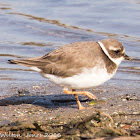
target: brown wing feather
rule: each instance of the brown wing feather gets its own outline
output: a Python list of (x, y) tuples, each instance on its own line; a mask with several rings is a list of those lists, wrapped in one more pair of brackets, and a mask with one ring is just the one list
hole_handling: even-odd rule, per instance
[[(42, 57), (42, 59), (46, 60), (50, 62), (49, 64), (45, 65), (42, 70), (44, 74), (45, 73), (52, 74), (60, 76), (67, 77), (72, 76), (72, 75), (80, 73), (83, 69), (83, 67), (91, 68), (98, 63), (97, 62), (96, 60), (98, 59), (97, 52), (98, 51), (102, 51), (96, 42), (76, 42), (78, 43), (74, 43), (66, 45), (65, 46), (53, 51)], [(95, 62), (94, 60), (93, 62), (93, 58), (96, 58)]]
[(98, 57), (97, 55), (96, 57), (97, 51), (102, 51), (96, 42), (76, 42), (78, 43), (74, 43), (66, 45), (63, 47), (61, 47), (49, 53), (42, 57), (26, 59), (27, 60), (14, 60), (11, 62), (18, 64), (24, 65), (28, 67), (32, 67), (33, 66), (38, 68), (41, 69), (41, 73), (49, 74), (53, 74), (58, 76), (67, 77), (68, 77), (81, 72), (83, 67), (92, 68), (93, 66), (97, 64), (97, 62), (96, 61), (92, 62), (95, 57), (97, 61)]

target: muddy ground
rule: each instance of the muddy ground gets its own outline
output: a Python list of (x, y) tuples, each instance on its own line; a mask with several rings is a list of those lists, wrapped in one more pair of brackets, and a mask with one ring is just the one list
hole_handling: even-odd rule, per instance
[[(138, 89), (136, 92), (132, 91), (128, 88), (124, 88), (115, 86), (105, 86), (107, 87), (100, 86), (99, 88), (89, 91), (93, 93), (98, 97), (98, 101), (90, 100), (83, 96), (79, 96), (81, 103), (88, 108), (87, 109), (78, 111), (76, 100), (72, 95), (67, 95), (62, 92), (62, 89), (52, 85), (46, 90), (42, 91), (43, 87), (42, 85), (34, 85), (31, 90), (25, 87), (24, 88), (16, 87), (14, 90), (15, 94), (0, 97), (0, 135), (1, 139), (11, 139), (9, 140), (27, 139), (74, 139), (78, 140), (83, 139), (96, 139), (100, 138), (102, 140), (119, 138), (126, 139), (129, 135), (131, 139), (140, 139), (140, 99)], [(13, 93), (13, 87), (11, 87)], [(126, 138), (123, 137), (126, 136)]]

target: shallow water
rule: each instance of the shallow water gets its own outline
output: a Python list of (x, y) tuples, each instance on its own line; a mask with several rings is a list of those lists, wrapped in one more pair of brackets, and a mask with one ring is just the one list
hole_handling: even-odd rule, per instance
[(35, 72), (31, 71), (27, 68), (17, 65), (11, 65), (6, 62), (10, 59), (34, 57), (44, 55), (50, 51), (70, 42), (85, 41), (91, 40), (96, 41), (101, 39), (110, 38), (114, 38), (122, 42), (128, 55), (135, 59), (132, 61), (126, 61), (121, 64), (117, 73), (111, 80), (107, 82), (109, 85), (128, 86), (128, 87), (132, 85), (139, 91), (140, 77), (140, 32), (139, 28), (140, 22), (140, 4), (139, 0), (108, 0), (103, 2), (98, 0), (91, 1), (83, 0), (85, 1), (76, 0), (78, 1), (73, 0), (69, 1), (63, 0), (59, 1), (55, 0), (11, 0), (1, 0), (0, 5), (0, 32), (1, 30), (0, 39), (0, 95), (5, 95), (10, 92), (6, 92), (9, 88), (11, 91), (11, 87), (15, 87), (33, 84), (44, 83), (48, 83), (48, 81)]

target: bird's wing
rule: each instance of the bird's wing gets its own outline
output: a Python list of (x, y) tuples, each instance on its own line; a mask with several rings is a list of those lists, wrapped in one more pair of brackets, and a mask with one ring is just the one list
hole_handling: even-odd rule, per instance
[(51, 74), (64, 77), (68, 77), (79, 73), (82, 71), (83, 67), (85, 67), (89, 68), (94, 66), (96, 62), (95, 60), (93, 64), (93, 56), (96, 55), (96, 49), (97, 45), (96, 42), (79, 42), (75, 43), (69, 44), (63, 47), (61, 47), (49, 53), (42, 57), (26, 59), (27, 60), (13, 60), (10, 62), (14, 63), (24, 65), (28, 67), (36, 67), (42, 71), (40, 72), (47, 74)]

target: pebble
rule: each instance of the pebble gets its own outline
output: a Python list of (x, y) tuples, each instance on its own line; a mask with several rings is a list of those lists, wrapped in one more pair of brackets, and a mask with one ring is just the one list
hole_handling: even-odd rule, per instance
[(122, 101), (128, 101), (126, 99), (122, 99)]
[(33, 89), (37, 90), (41, 88), (40, 86), (33, 86)]
[(55, 119), (55, 117), (51, 117), (49, 118), (50, 120)]
[(126, 100), (129, 101), (130, 100), (130, 96), (126, 96)]
[(133, 112), (132, 114), (136, 115), (140, 114), (140, 112)]
[(118, 123), (115, 123), (116, 126), (118, 126)]
[(120, 127), (124, 127), (126, 125), (124, 124), (120, 124)]
[(63, 130), (63, 126), (61, 126), (60, 129)]
[(118, 112), (113, 112), (113, 115), (118, 115)]
[(41, 109), (38, 110), (39, 112), (43, 112), (43, 110)]
[(131, 100), (136, 100), (137, 98), (138, 97), (134, 96), (129, 99)]

